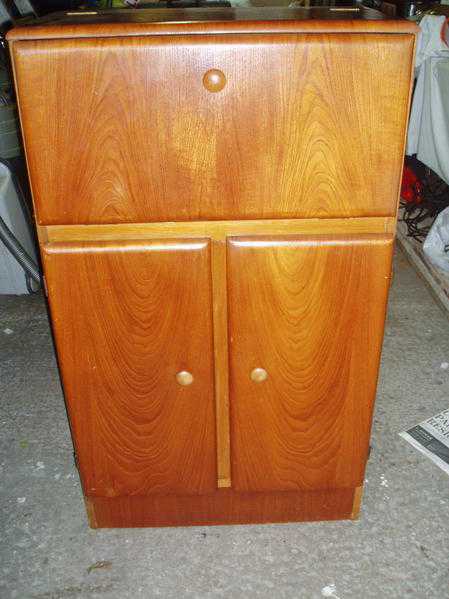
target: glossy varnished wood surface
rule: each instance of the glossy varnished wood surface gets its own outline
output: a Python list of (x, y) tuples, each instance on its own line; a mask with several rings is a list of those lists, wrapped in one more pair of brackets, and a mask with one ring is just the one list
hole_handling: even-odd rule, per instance
[(407, 21), (387, 21), (368, 9), (350, 15), (327, 10), (220, 10), (115, 11), (108, 15), (74, 16), (15, 30), (9, 34), (23, 131), (62, 378), (91, 526), (145, 526), (294, 521), (356, 517), (360, 506), (391, 264), (391, 253), (406, 126), (415, 26)]
[(319, 234), (394, 233), (396, 228), (396, 219), (392, 217), (366, 217), (364, 218), (330, 219), (279, 219), (255, 221), (251, 220), (239, 221), (206, 221), (184, 222), (149, 223), (104, 225), (54, 225), (37, 227), (39, 238), (42, 242), (81, 241), (96, 240), (103, 241), (182, 237), (207, 237), (218, 240), (223, 240), (227, 236), (252, 235), (284, 235), (300, 233), (313, 234)]
[(358, 515), (354, 511), (354, 502), (358, 503), (359, 489), (336, 489), (328, 491), (301, 492), (239, 493), (229, 489), (220, 489), (214, 493), (192, 497), (175, 495), (159, 496), (136, 496), (111, 498), (95, 497), (86, 498), (86, 506), (92, 528), (117, 527), (172, 526), (259, 523), (347, 519), (354, 519)]
[[(354, 487), (362, 484), (368, 446), (391, 266), (392, 236), (359, 236), (235, 238), (228, 241), (228, 286), (230, 362), (231, 448), (233, 489), (241, 491), (309, 490)], [(268, 374), (268, 379), (257, 384), (249, 375), (254, 368), (264, 368)]]
[[(210, 252), (208, 240), (177, 240), (172, 241), (100, 242), (69, 244), (51, 244), (43, 246), (43, 257), (53, 324), (68, 410), (85, 494), (111, 497), (118, 496), (170, 493), (195, 494), (213, 491), (217, 486), (215, 432)], [(178, 385), (175, 376), (180, 371), (190, 371), (195, 379), (190, 386)]]
[(156, 9), (144, 10), (118, 10), (79, 14), (62, 13), (50, 15), (31, 24), (18, 27), (10, 31), (7, 36), (9, 41), (24, 39), (37, 39), (126, 36), (145, 35), (169, 35), (180, 32), (193, 34), (204, 33), (211, 34), (235, 32), (241, 33), (304, 32), (401, 33), (416, 32), (418, 29), (415, 23), (405, 20), (387, 19), (381, 12), (362, 6), (358, 12), (337, 10), (333, 7), (295, 8), (271, 7), (249, 8)]
[(229, 376), (228, 343), (227, 300), (226, 269), (226, 244), (224, 236), (211, 240), (213, 305), (214, 353), (215, 384), (217, 451), (217, 466), (218, 484), (219, 488), (232, 487), (231, 477), (229, 402)]
[[(162, 36), (101, 39), (77, 39), (13, 42), (13, 55), (25, 145), (38, 221), (43, 224), (107, 223), (188, 220), (317, 217), (386, 216), (395, 214), (400, 177), (414, 36), (394, 34), (231, 35)], [(228, 80), (223, 90), (212, 94), (203, 86), (203, 74), (214, 67), (221, 70)]]

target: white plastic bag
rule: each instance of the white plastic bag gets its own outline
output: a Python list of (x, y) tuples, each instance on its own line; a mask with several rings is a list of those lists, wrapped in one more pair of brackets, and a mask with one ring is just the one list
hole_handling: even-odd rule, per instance
[[(449, 273), (449, 207), (446, 207), (436, 218), (423, 244), (423, 250), (427, 258), (435, 265), (445, 271)], [(448, 250), (448, 251), (445, 251), (445, 246)]]

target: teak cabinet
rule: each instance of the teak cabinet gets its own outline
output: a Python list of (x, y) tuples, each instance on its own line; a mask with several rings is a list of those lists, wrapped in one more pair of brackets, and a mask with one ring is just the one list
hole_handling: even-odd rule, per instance
[(174, 20), (169, 11), (124, 11), (119, 18), (71, 17), (13, 30), (9, 37), (51, 316), (71, 429), (90, 522), (93, 527), (233, 523), (348, 518), (358, 515), (368, 450), (387, 299), (413, 60), (414, 26), (405, 22), (349, 16), (304, 19), (301, 10), (278, 11), (272, 19), (228, 9), (234, 18), (213, 19), (206, 10)]

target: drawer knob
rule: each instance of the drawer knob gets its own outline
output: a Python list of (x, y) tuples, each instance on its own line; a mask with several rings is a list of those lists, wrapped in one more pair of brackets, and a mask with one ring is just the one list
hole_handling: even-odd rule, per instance
[(225, 87), (226, 83), (226, 78), (224, 74), (221, 70), (217, 69), (210, 69), (204, 74), (203, 79), (203, 85), (208, 91), (213, 93), (221, 91)]
[(181, 371), (176, 374), (176, 379), (179, 385), (186, 386), (191, 385), (194, 379), (193, 375), (190, 372), (186, 371)]
[(268, 374), (266, 370), (262, 368), (256, 368), (251, 371), (251, 372), (250, 376), (253, 381), (259, 383), (264, 381), (268, 378)]

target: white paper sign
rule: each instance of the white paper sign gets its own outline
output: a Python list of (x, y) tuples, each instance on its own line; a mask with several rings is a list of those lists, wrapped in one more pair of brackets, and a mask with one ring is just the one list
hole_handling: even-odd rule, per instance
[(405, 439), (414, 447), (430, 459), (449, 475), (449, 409), (448, 409), (420, 423), (414, 427), (398, 434)]

